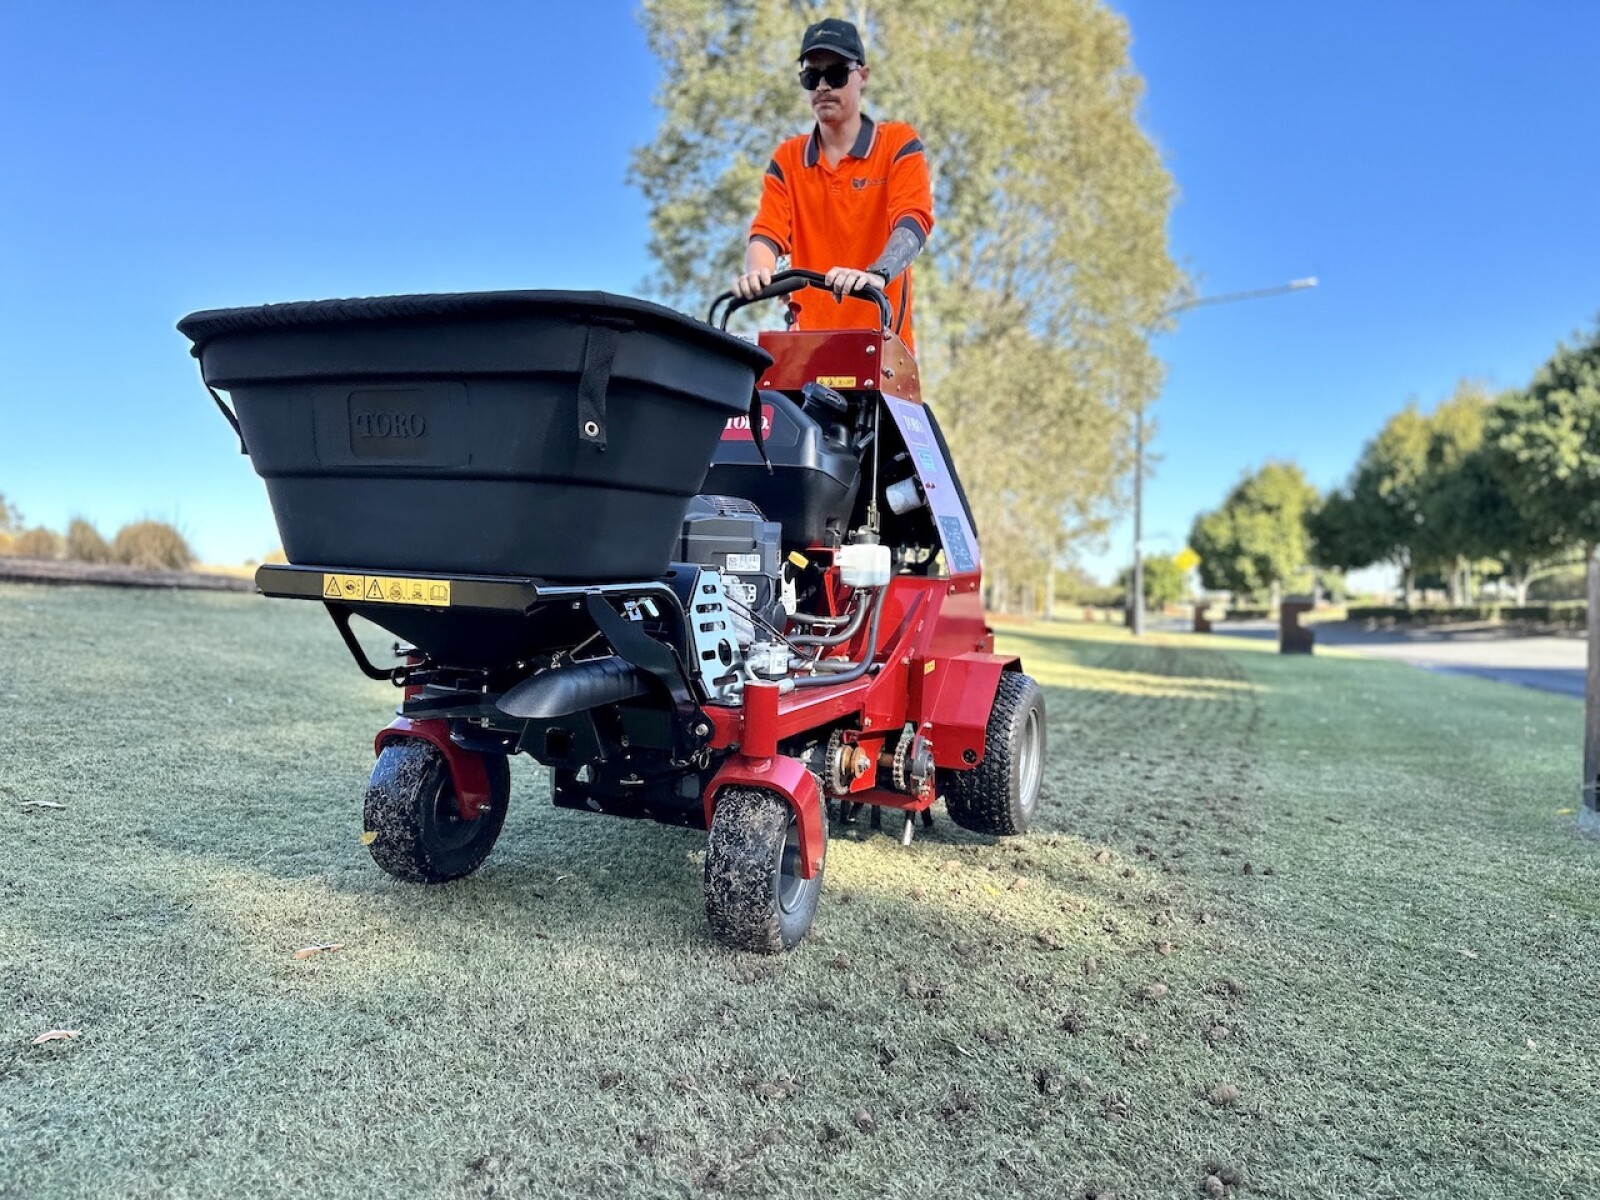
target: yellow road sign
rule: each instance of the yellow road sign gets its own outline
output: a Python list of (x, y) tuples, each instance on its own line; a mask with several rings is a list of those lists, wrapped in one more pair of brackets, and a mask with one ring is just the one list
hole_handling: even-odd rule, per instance
[(1181, 572), (1187, 572), (1200, 564), (1202, 558), (1191, 548), (1186, 546), (1174, 556), (1175, 564)]

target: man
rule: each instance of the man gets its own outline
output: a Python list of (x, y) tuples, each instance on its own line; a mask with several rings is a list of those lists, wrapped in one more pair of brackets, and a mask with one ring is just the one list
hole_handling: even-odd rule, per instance
[(897, 122), (876, 123), (861, 112), (861, 99), (870, 75), (861, 38), (852, 22), (828, 18), (809, 27), (802, 40), (800, 80), (817, 120), (811, 133), (782, 142), (766, 170), (759, 209), (750, 230), (743, 273), (734, 280), (733, 292), (746, 299), (770, 282), (780, 257), (788, 254), (792, 266), (824, 273), (836, 296), (832, 301), (815, 290), (796, 293), (789, 300), (802, 329), (877, 328), (881, 318), (874, 304), (848, 295), (869, 284), (885, 291), (897, 315), (905, 307), (899, 336), (913, 347), (910, 264), (923, 247), (933, 225), (930, 177), (921, 141), (909, 125)]

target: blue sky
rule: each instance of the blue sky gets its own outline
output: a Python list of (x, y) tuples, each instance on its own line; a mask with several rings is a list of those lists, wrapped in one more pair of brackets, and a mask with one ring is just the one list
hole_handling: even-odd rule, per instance
[[(656, 71), (628, 4), (158, 3), (143, 6), (12, 0), (0, 8), (0, 491), (32, 520), (59, 527), (80, 513), (108, 530), (143, 515), (175, 520), (213, 562), (258, 557), (277, 543), (263, 491), (206, 396), (173, 321), (192, 309), (329, 296), (515, 287), (580, 287), (634, 293), (649, 271), (644, 205), (624, 180), (629, 150), (652, 136)], [(1208, 292), (1231, 292), (1316, 274), (1318, 291), (1193, 312), (1157, 347), (1171, 371), (1157, 410), (1159, 468), (1146, 493), (1150, 548), (1177, 549), (1198, 510), (1215, 505), (1241, 473), (1273, 457), (1296, 459), (1322, 488), (1340, 482), (1365, 440), (1409, 398), (1432, 406), (1464, 376), (1521, 385), (1556, 344), (1600, 313), (1600, 163), (1592, 149), (1600, 102), (1592, 83), (1600, 4), (1181, 4), (1168, 0), (1125, 0), (1137, 66), (1149, 85), (1144, 116), (1181, 189), (1172, 224), (1173, 251)], [(1125, 528), (1088, 564), (1106, 576), (1130, 556)]]

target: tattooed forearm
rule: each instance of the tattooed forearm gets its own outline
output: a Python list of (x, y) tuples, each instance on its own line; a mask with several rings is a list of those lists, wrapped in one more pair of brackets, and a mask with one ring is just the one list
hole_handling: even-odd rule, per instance
[(897, 225), (892, 231), (884, 248), (868, 271), (891, 281), (907, 268), (923, 247), (923, 240), (904, 225)]

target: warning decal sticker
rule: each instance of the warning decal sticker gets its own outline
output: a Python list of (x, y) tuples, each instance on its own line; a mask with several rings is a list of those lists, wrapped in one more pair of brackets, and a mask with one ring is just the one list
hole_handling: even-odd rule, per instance
[(451, 583), (447, 580), (432, 580), (385, 576), (324, 573), (322, 595), (324, 599), (356, 603), (382, 603), (442, 607), (451, 606)]

